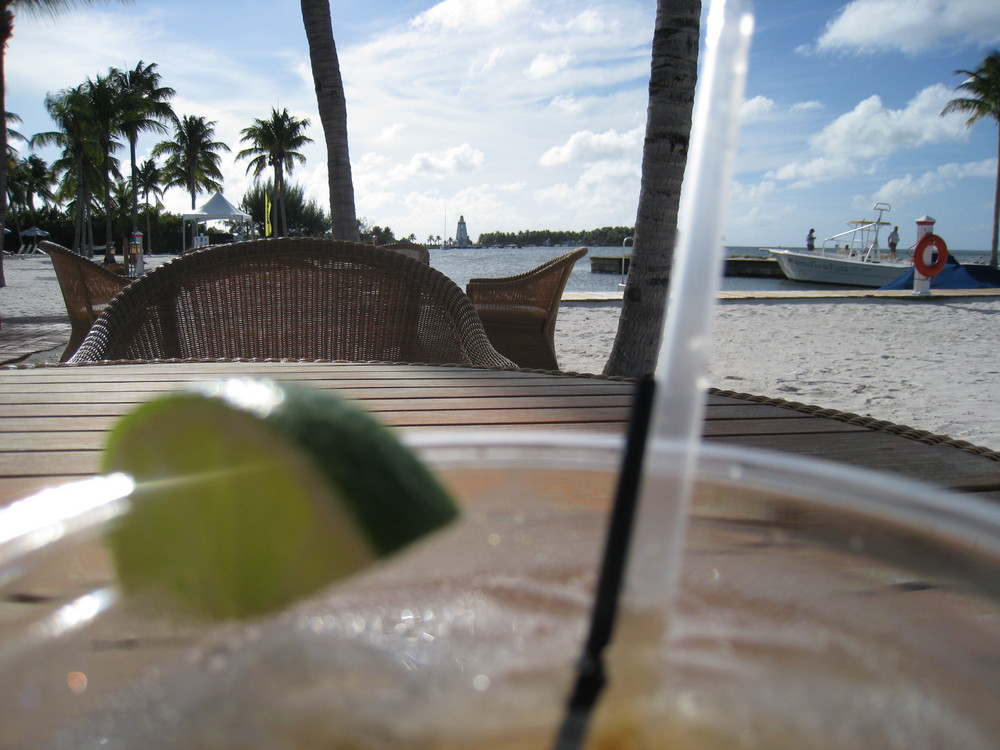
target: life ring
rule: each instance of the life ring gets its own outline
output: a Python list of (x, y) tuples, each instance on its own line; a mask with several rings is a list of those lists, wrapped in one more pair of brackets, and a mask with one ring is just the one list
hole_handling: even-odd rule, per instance
[[(944, 267), (948, 260), (948, 251), (945, 241), (939, 236), (932, 234), (925, 234), (918, 242), (913, 253), (913, 261), (916, 271), (926, 278), (931, 278), (937, 275)], [(930, 246), (937, 248), (937, 260), (929, 266), (925, 260), (925, 250)]]

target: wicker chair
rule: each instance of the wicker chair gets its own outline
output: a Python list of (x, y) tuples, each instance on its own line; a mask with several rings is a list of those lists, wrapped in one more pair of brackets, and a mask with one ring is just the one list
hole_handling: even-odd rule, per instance
[(459, 364), (492, 367), (515, 366), (493, 348), (471, 303), (458, 286), (441, 273), (406, 256), (367, 245), (320, 239), (281, 238), (211, 246), (179, 257), (149, 272), (129, 286), (97, 321), (71, 362), (114, 360), (191, 359), (307, 359)]
[(468, 296), (479, 314), (489, 338), (497, 350), (522, 367), (538, 369), (557, 370), (558, 366), (554, 343), (555, 324), (563, 291), (576, 261), (588, 253), (587, 248), (578, 248), (545, 263), (530, 271), (512, 277), (485, 279), (471, 279), (466, 286)]
[(61, 361), (66, 361), (75, 353), (92, 326), (111, 299), (134, 279), (114, 273), (95, 262), (55, 243), (43, 241), (37, 247), (49, 255), (57, 276), (71, 326), (70, 338), (61, 356)]
[(430, 253), (426, 246), (407, 241), (401, 241), (380, 246), (381, 248), (398, 252), (418, 260), (426, 265), (430, 265)]

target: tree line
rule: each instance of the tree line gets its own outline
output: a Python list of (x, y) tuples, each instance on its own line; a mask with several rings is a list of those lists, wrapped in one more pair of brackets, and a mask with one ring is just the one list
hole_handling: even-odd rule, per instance
[(634, 227), (617, 226), (581, 231), (543, 230), (527, 230), (516, 232), (486, 232), (479, 235), (479, 244), (483, 246), (529, 246), (570, 245), (616, 247), (622, 245), (625, 239), (634, 236)]
[[(107, 259), (126, 246), (137, 231), (142, 231), (148, 248), (167, 246), (171, 251), (180, 246), (179, 215), (164, 214), (160, 200), (168, 188), (180, 188), (189, 193), (194, 210), (198, 193), (222, 190), (221, 154), (232, 149), (214, 136), (216, 123), (198, 115), (177, 116), (169, 103), (175, 92), (162, 84), (156, 63), (139, 62), (133, 69), (113, 69), (65, 90), (47, 94), (43, 103), (56, 128), (27, 137), (10, 126), (20, 121), (16, 114), (7, 114), (9, 223), (18, 231), (45, 220), (52, 238), (79, 252), (103, 247)], [(313, 140), (304, 134), (310, 120), (274, 108), (268, 117), (258, 118), (241, 131), (243, 148), (234, 157), (248, 162), (247, 171), (258, 179), (241, 201), (261, 235), (268, 224), (273, 235), (325, 234), (331, 223), (325, 211), (302, 196), (302, 189), (286, 181), (296, 165), (306, 161), (298, 149)], [(165, 137), (151, 149), (151, 158), (138, 163), (135, 144), (143, 132), (162, 133)], [(60, 155), (49, 165), (34, 152), (22, 157), (16, 147), (25, 144), (30, 149), (54, 147)], [(263, 194), (266, 190), (270, 199), (270, 214), (265, 217)], [(118, 155), (127, 147), (127, 169)], [(140, 222), (140, 201), (144, 222)]]

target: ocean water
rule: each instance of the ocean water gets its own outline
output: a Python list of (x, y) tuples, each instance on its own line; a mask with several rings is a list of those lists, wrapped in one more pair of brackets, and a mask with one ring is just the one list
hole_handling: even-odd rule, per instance
[[(431, 265), (448, 276), (464, 289), (469, 279), (502, 277), (526, 272), (568, 251), (568, 247), (523, 247), (519, 248), (431, 248)], [(588, 255), (577, 261), (565, 290), (571, 292), (619, 292), (624, 279), (618, 274), (595, 273), (590, 270), (590, 256), (621, 257), (622, 247), (590, 247)], [(722, 284), (722, 290), (751, 291), (829, 289), (828, 285), (795, 282), (780, 278), (753, 278), (725, 277)], [(727, 249), (727, 256), (768, 257), (767, 251), (755, 247), (731, 247)], [(953, 252), (961, 263), (985, 262), (986, 254), (980, 251), (958, 251)]]

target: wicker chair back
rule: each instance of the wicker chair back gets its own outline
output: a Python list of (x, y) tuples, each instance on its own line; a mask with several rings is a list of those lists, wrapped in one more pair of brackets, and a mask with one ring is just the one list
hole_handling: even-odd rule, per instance
[(472, 304), (456, 284), (436, 270), (402, 254), (365, 245), (325, 239), (281, 238), (213, 246), (180, 256), (138, 279), (104, 311), (71, 361), (182, 359), (293, 359), (457, 364), (492, 367), (514, 366), (491, 346)]
[(114, 273), (95, 262), (55, 243), (42, 240), (37, 247), (50, 256), (65, 304), (71, 327), (70, 338), (61, 356), (61, 361), (66, 361), (75, 353), (94, 323), (110, 301), (134, 279)]
[(555, 325), (563, 292), (576, 261), (587, 254), (587, 248), (577, 248), (524, 273), (510, 277), (470, 279), (466, 287), (468, 295), (479, 314), (489, 338), (497, 350), (521, 367), (557, 371), (558, 365), (554, 342)]

